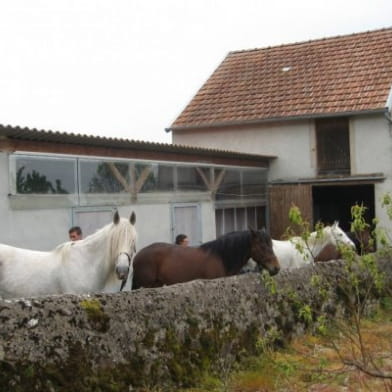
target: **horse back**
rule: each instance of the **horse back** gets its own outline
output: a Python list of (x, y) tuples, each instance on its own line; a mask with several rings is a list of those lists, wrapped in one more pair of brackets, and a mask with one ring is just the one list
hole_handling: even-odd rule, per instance
[(327, 244), (320, 252), (315, 258), (315, 262), (324, 262), (333, 260), (337, 260), (341, 258), (341, 253), (335, 245), (331, 244)]
[(134, 269), (133, 288), (148, 287), (157, 287), (190, 281), (196, 279), (211, 279), (225, 276), (225, 270), (222, 262), (219, 258), (204, 251), (198, 248), (186, 247), (164, 243), (155, 243), (144, 248), (136, 254), (133, 265)]

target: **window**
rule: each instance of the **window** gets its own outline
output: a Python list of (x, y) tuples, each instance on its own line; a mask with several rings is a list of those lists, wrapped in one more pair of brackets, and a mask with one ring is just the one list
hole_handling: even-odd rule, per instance
[(76, 159), (59, 158), (40, 156), (35, 157), (31, 156), (15, 155), (10, 156), (11, 169), (13, 172), (14, 184), (14, 191), (18, 194), (72, 194), (76, 193)]
[[(137, 161), (124, 159), (89, 157), (48, 156), (41, 154), (14, 153), (9, 156), (11, 194), (35, 194), (34, 202), (38, 202), (41, 195), (50, 194), (72, 195), (65, 200), (73, 205), (95, 205), (100, 203), (105, 205), (109, 202), (124, 203), (138, 199), (138, 194), (144, 194), (140, 200), (152, 200), (156, 193), (162, 193), (161, 197), (189, 202), (198, 193), (205, 193), (204, 199), (215, 198), (218, 208), (231, 208), (264, 205), (266, 198), (267, 171), (263, 168), (212, 166), (199, 164), (195, 165), (180, 163)], [(246, 227), (235, 222), (248, 222), (246, 209), (226, 216), (225, 225), (234, 229)], [(61, 199), (56, 197), (56, 204)], [(177, 195), (166, 195), (173, 192)], [(27, 198), (18, 198), (23, 201)]]
[(137, 174), (138, 178), (142, 178), (144, 174), (146, 178), (141, 189), (141, 192), (161, 192), (172, 191), (174, 187), (173, 182), (173, 166), (167, 166), (160, 164), (154, 164), (148, 165), (135, 165), (138, 167)]
[(206, 169), (188, 166), (177, 166), (177, 189), (181, 191), (207, 191), (206, 185), (203, 180), (201, 176), (205, 176), (205, 178), (209, 179), (209, 171)]
[(222, 182), (220, 184), (216, 197), (217, 200), (238, 199), (241, 197), (241, 174), (240, 170), (226, 169)]
[(114, 162), (94, 160), (81, 160), (79, 166), (80, 188), (80, 192), (85, 194), (90, 193), (122, 193), (127, 191), (121, 183), (119, 178), (123, 178), (129, 184), (129, 164), (126, 162)]
[(350, 175), (350, 156), (349, 133), (349, 122), (348, 118), (336, 118), (334, 119), (322, 119), (316, 121), (317, 160), (318, 170), (318, 175)]
[(224, 176), (219, 186), (216, 197), (216, 200), (238, 200), (242, 201), (249, 200), (265, 200), (266, 194), (267, 172), (263, 169), (224, 169)]
[(265, 222), (265, 207), (259, 206), (254, 207), (242, 207), (226, 208), (216, 209), (216, 232), (218, 236), (234, 231), (246, 230), (250, 228), (257, 230), (261, 229), (266, 226)]
[(259, 170), (242, 170), (242, 194), (244, 198), (250, 199), (255, 198), (259, 199), (261, 198), (265, 198), (266, 192), (267, 192), (266, 188), (267, 180), (267, 172)]

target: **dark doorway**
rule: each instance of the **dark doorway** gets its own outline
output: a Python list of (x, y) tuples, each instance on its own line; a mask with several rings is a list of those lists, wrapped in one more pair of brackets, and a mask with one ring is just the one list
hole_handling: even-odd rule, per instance
[(363, 203), (367, 208), (365, 216), (367, 223), (371, 224), (375, 215), (374, 198), (374, 184), (368, 185), (353, 185), (349, 186), (345, 185), (323, 186), (314, 185), (312, 190), (313, 202), (313, 208), (314, 222), (320, 221), (326, 224), (330, 224), (338, 220), (341, 228), (345, 231), (350, 231), (351, 213), (351, 206)]

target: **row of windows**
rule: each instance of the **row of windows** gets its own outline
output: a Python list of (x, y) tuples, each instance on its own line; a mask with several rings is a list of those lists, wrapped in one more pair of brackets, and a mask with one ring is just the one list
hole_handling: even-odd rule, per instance
[(171, 164), (160, 162), (114, 161), (94, 159), (39, 156), (16, 154), (10, 155), (11, 187), (12, 194), (73, 194), (134, 193), (192, 191), (213, 192), (218, 200), (252, 198), (258, 198), (265, 195), (266, 187), (266, 169), (214, 167)]
[(265, 207), (259, 206), (261, 207), (242, 207), (224, 208), (216, 209), (215, 213), (216, 221), (216, 226), (217, 236), (219, 236), (232, 231), (246, 230), (250, 228), (257, 230), (267, 226), (265, 221), (266, 211)]

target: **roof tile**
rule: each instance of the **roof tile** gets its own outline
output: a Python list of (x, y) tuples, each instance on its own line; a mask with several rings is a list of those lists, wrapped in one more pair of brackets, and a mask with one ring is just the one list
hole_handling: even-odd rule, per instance
[(384, 110), (392, 82), (392, 28), (379, 30), (259, 49), (230, 52), (172, 125), (173, 129), (204, 126), (211, 126), (234, 122), (250, 122), (294, 116), (308, 116), (316, 114)]

